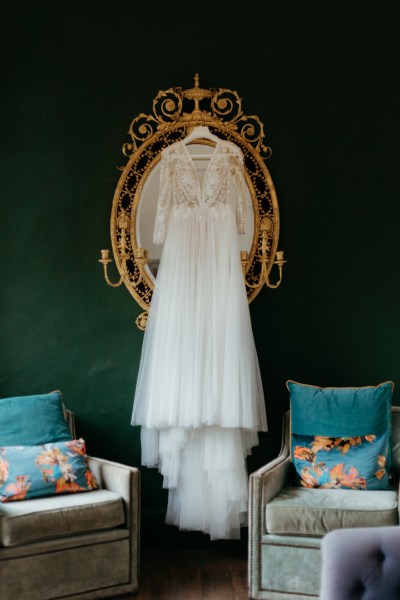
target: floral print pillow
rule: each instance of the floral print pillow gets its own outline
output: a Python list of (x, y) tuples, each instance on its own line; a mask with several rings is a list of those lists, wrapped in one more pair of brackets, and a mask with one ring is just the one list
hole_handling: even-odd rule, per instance
[(375, 490), (390, 489), (390, 476), (387, 468), (389, 449), (389, 434), (359, 436), (355, 437), (332, 437), (299, 435), (292, 433), (292, 461), (295, 467), (300, 485), (307, 488), (338, 488), (364, 490)]
[(98, 488), (98, 484), (95, 478), (87, 466), (85, 443), (83, 439), (52, 443), (35, 446), (16, 446), (0, 447), (0, 497), (2, 502), (16, 501), (52, 495), (93, 490)]

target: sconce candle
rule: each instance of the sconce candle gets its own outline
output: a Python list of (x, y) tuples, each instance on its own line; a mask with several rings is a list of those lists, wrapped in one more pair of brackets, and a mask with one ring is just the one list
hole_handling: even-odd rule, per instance
[(105, 249), (101, 250), (101, 258), (104, 259), (108, 259), (109, 257), (109, 250)]
[(276, 254), (276, 260), (278, 261), (280, 261), (284, 260), (284, 251), (277, 251)]

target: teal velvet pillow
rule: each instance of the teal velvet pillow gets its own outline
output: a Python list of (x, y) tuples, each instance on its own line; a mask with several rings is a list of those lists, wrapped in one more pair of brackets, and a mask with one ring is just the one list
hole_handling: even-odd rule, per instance
[(2, 502), (16, 501), (73, 492), (90, 491), (98, 488), (97, 482), (87, 465), (85, 443), (83, 439), (32, 446), (12, 446), (0, 448), (0, 496)]
[(62, 395), (59, 390), (46, 394), (6, 398), (0, 399), (0, 446), (37, 445), (52, 442), (71, 440), (72, 437), (64, 417), (62, 402)]
[(298, 383), (290, 380), (286, 383), (290, 393), (292, 427), (292, 431), (301, 435), (318, 435), (339, 437), (344, 436), (355, 437), (361, 435), (380, 434), (390, 430), (391, 418), (391, 408), (394, 382), (386, 382), (374, 387), (349, 388), (343, 387), (328, 387), (324, 388)]
[(306, 487), (312, 487), (377, 490), (390, 488), (390, 477), (389, 472), (391, 460), (390, 438), (391, 430), (391, 408), (394, 382), (386, 382), (376, 386), (357, 388), (324, 388), (288, 381), (287, 386), (290, 392), (291, 410), (291, 456), (300, 484)]

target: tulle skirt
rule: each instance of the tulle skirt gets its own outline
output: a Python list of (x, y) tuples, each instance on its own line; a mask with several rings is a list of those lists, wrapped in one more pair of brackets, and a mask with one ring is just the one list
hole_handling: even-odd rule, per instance
[(194, 529), (209, 533), (212, 539), (238, 537), (241, 525), (245, 524), (247, 507), (247, 477), (245, 457), (258, 442), (257, 431), (266, 431), (267, 425), (263, 392), (242, 271), (235, 223), (233, 214), (192, 214), (189, 218), (173, 211), (160, 264), (144, 339), (133, 410), (132, 424), (142, 425), (142, 464), (158, 468), (164, 477), (164, 486), (170, 489), (166, 521), (185, 529)]

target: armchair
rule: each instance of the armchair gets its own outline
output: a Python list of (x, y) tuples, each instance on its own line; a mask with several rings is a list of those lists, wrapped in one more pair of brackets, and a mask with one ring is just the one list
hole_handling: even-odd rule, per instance
[(397, 600), (400, 596), (400, 526), (391, 527), (377, 527), (358, 529), (349, 529), (337, 530), (329, 533), (322, 539), (322, 560), (321, 593), (320, 600), (361, 600), (365, 598), (372, 600)]
[[(139, 545), (139, 473), (138, 469), (98, 458), (88, 457), (88, 464), (99, 485), (99, 490), (38, 498), (0, 504), (0, 600), (50, 600), (62, 598), (66, 600), (92, 600), (138, 591)], [(74, 414), (64, 408), (64, 413), (72, 435), (75, 440)]]
[[(320, 587), (321, 557), (321, 539), (329, 532), (336, 529), (399, 525), (398, 489), (378, 491), (352, 490), (309, 489), (293, 486), (294, 471), (290, 457), (290, 410), (284, 415), (282, 448), (278, 457), (251, 475), (249, 495), (249, 551), (248, 576), (250, 597), (255, 600), (308, 600), (318, 598)], [(397, 481), (400, 468), (400, 407), (392, 407), (392, 470)]]

